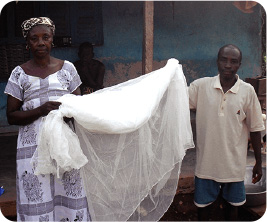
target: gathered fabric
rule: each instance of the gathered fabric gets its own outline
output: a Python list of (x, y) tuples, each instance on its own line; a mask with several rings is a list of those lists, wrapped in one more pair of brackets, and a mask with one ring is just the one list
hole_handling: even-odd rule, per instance
[[(189, 101), (186, 81), (180, 63), (175, 59), (170, 59), (164, 67), (150, 73), (117, 85), (97, 91), (91, 94), (81, 96), (65, 95), (57, 100), (62, 103), (59, 109), (51, 112), (43, 119), (40, 130), (38, 146), (32, 160), (35, 175), (52, 173), (59, 176), (66, 171), (73, 169), (81, 169), (81, 174), (83, 178), (91, 219), (97, 221), (158, 221), (167, 210), (172, 202), (176, 192), (182, 161), (185, 155), (186, 149), (194, 147), (190, 121)], [(73, 131), (63, 120), (64, 116), (75, 119), (75, 130)]]

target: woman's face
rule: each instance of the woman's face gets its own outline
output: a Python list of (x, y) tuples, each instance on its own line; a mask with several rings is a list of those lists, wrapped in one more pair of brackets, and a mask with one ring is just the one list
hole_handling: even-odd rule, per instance
[(53, 35), (52, 30), (48, 27), (44, 25), (40, 25), (33, 27), (28, 34), (27, 38), (28, 46), (29, 46), (34, 57), (38, 57), (41, 58), (51, 54), (50, 53), (52, 47), (53, 39)]

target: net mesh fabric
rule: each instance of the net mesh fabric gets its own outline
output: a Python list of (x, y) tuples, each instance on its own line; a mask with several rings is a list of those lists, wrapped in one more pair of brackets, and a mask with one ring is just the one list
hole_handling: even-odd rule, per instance
[[(38, 148), (32, 160), (36, 174), (51, 173), (59, 175), (63, 172), (72, 168), (81, 169), (88, 201), (89, 209), (92, 219), (98, 221), (124, 221), (128, 220), (139, 221), (156, 221), (160, 219), (169, 207), (176, 192), (182, 160), (187, 149), (194, 146), (192, 137), (186, 80), (183, 74), (182, 67), (176, 59), (170, 59), (164, 67), (148, 74), (121, 84), (101, 90), (91, 94), (82, 96), (66, 95), (59, 99), (62, 104), (59, 109), (50, 113), (43, 122), (40, 134)], [(75, 121), (75, 134), (63, 120), (63, 116), (74, 117)]]

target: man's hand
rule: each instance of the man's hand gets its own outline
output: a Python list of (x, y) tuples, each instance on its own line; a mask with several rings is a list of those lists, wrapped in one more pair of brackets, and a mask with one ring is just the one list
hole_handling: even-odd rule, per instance
[(260, 181), (262, 176), (262, 167), (261, 163), (258, 163), (257, 165), (257, 162), (253, 168), (252, 181), (253, 185), (254, 184)]

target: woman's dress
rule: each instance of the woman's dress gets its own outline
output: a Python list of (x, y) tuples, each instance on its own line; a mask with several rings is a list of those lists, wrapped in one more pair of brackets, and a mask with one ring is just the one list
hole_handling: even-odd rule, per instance
[[(17, 171), (16, 175), (17, 193), (17, 221), (90, 221), (89, 211), (82, 179), (80, 175), (80, 171), (74, 169), (65, 173), (59, 178), (51, 174), (37, 176), (33, 173), (33, 169), (30, 161), (36, 149), (37, 145), (39, 127), (42, 121), (42, 117), (28, 125), (20, 126), (19, 131), (17, 145)], [(22, 68), (18, 66), (13, 70), (6, 86), (5, 93), (14, 97), (23, 102), (22, 111), (31, 110), (40, 106), (49, 101), (54, 101), (65, 94), (69, 94), (76, 90), (82, 82), (73, 64), (65, 60), (63, 67), (58, 71), (48, 76), (44, 79), (26, 74)]]

